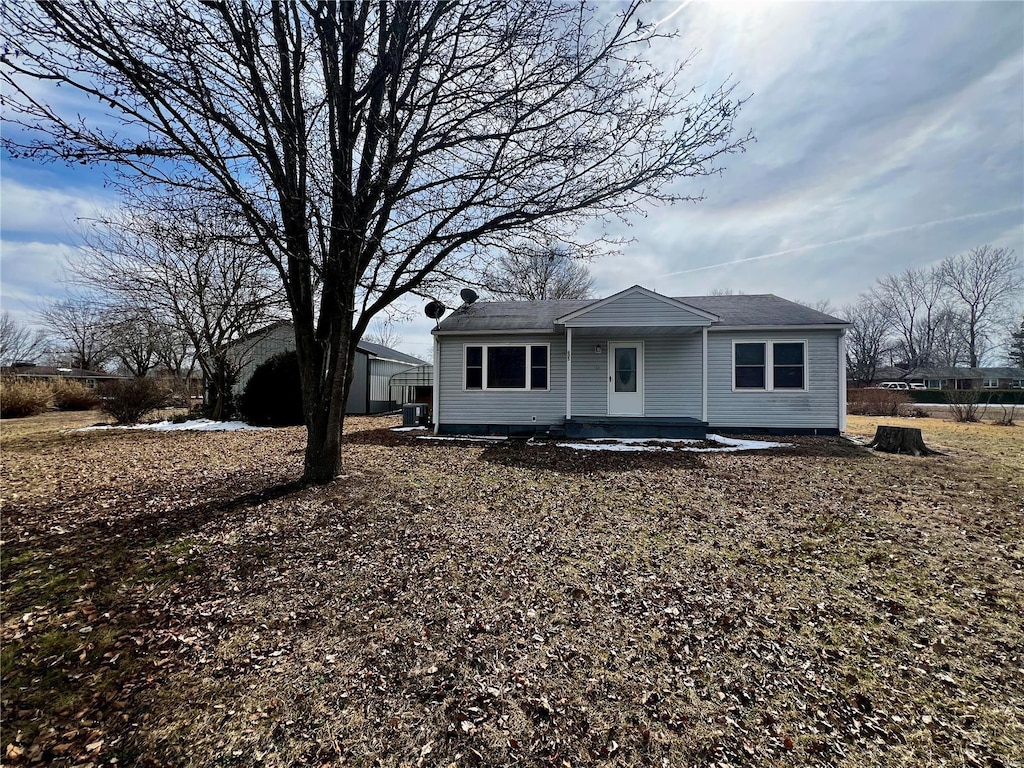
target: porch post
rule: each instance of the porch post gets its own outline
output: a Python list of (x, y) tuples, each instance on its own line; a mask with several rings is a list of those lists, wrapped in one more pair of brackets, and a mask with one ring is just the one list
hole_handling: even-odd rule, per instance
[(701, 420), (706, 423), (708, 419), (708, 329), (706, 325), (702, 329), (702, 413)]
[(572, 383), (571, 360), (572, 336), (572, 331), (571, 327), (567, 327), (566, 332), (566, 342), (567, 346), (566, 353), (566, 420), (571, 419), (571, 395)]

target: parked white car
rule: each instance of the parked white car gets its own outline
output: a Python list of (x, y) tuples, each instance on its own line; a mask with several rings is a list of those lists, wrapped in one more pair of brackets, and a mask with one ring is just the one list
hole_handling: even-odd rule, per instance
[(905, 382), (900, 382), (891, 381), (887, 382), (883, 382), (878, 385), (878, 388), (897, 390), (908, 390), (911, 388), (909, 384)]

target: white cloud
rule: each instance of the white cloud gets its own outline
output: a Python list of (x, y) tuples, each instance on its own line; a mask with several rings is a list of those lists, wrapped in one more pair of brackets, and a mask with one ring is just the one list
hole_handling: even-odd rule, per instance
[(6, 170), (0, 182), (0, 194), (4, 203), (0, 209), (0, 226), (6, 239), (74, 239), (80, 227), (78, 218), (94, 218), (112, 204), (111, 199), (92, 190), (81, 190), (71, 187), (64, 189), (26, 184), (12, 178), (9, 170)]
[(21, 242), (4, 239), (0, 241), (0, 305), (22, 321), (33, 322), (32, 313), (49, 299), (64, 294), (62, 281), (65, 265), (75, 258), (78, 250), (75, 246), (61, 243)]

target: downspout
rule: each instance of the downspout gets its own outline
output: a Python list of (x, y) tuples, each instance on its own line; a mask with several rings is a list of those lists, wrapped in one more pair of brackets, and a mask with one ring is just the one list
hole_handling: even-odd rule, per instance
[(708, 422), (708, 327), (703, 325), (702, 330), (702, 403), (701, 420), (706, 423)]
[(840, 434), (845, 433), (846, 425), (847, 375), (846, 342), (846, 329), (840, 329), (838, 344), (838, 353), (839, 357), (838, 364), (839, 381), (838, 412), (838, 424)]
[(432, 378), (433, 388), (432, 398), (433, 400), (432, 407), (434, 427), (434, 434), (439, 434), (439, 429), (440, 375), (440, 349), (439, 340), (437, 336), (434, 337), (433, 360)]
[(565, 421), (571, 420), (571, 405), (572, 383), (571, 358), (572, 338), (572, 327), (566, 329), (567, 340), (566, 361), (566, 410)]

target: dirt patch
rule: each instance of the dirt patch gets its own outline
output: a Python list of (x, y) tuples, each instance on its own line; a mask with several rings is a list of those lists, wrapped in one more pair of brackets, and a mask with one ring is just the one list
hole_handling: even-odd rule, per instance
[[(64, 421), (42, 416), (13, 435), (4, 421), (3, 536), (3, 738), (8, 763), (156, 765), (686, 765), (1011, 765), (1024, 761), (1024, 627), (1020, 450), (1013, 429), (914, 422), (946, 456), (923, 459), (877, 455), (837, 438), (787, 438), (790, 448), (733, 454), (589, 453), (512, 441), (490, 444), (434, 443), (388, 429), (397, 419), (349, 419), (343, 478), (325, 488), (295, 486), (302, 462), (303, 430), (226, 433), (63, 433)], [(851, 420), (851, 430), (870, 436), (873, 422)]]

